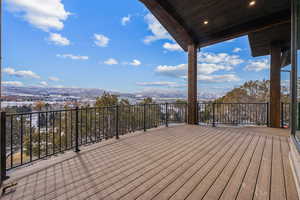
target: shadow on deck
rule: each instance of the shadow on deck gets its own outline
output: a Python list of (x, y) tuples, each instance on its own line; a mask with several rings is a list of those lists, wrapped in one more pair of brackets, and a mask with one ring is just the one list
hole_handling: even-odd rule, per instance
[(17, 186), (2, 197), (3, 200), (10, 199), (16, 200), (35, 199), (153, 199), (161, 200), (166, 199), (207, 199), (214, 200), (221, 199), (225, 200), (238, 199), (246, 200), (251, 199), (298, 199), (297, 192), (289, 162), (289, 142), (287, 131), (267, 128), (215, 128), (183, 125), (152, 130), (134, 135), (124, 136), (119, 141), (113, 140), (87, 147), (78, 154), (71, 152), (59, 157), (50, 160), (42, 161), (37, 164), (15, 171), (7, 182), (18, 182)]

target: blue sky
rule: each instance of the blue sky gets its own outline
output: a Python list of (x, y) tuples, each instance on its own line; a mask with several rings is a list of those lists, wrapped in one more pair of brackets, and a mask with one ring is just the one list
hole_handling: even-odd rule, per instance
[[(69, 87), (98, 88), (115, 91), (126, 92), (134, 92), (144, 90), (167, 91), (186, 91), (186, 71), (187, 55), (179, 47), (143, 5), (137, 0), (84, 1), (76, 0), (6, 0), (4, 4), (4, 30), (3, 39), (4, 43), (3, 50), (4, 84), (11, 85), (49, 87)], [(269, 57), (251, 58), (247, 36), (236, 39), (201, 49), (199, 56), (198, 76), (199, 82), (199, 92), (221, 93), (241, 84), (247, 80), (268, 79), (269, 69)]]

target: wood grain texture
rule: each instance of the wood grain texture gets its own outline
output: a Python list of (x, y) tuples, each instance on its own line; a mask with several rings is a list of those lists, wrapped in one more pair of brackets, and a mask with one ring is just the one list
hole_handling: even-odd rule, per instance
[[(281, 133), (274, 133), (273, 129), (237, 128), (215, 128), (186, 125), (147, 131), (148, 132), (127, 137), (121, 136), (120, 140), (105, 146), (96, 144), (93, 150), (82, 151), (76, 156), (62, 160), (54, 164), (19, 177), (14, 177), (18, 184), (14, 191), (2, 197), (1, 200), (23, 200), (40, 199), (55, 200), (76, 199), (80, 200), (87, 199), (119, 199), (130, 200), (137, 199), (141, 200), (154, 199), (160, 200), (169, 199), (226, 200), (237, 199), (274, 200), (278, 199), (294, 200), (298, 199), (297, 193), (288, 158), (289, 149), (288, 136)], [(34, 168), (34, 165), (27, 168)]]
[[(254, 7), (249, 6), (249, 1), (210, 0), (140, 0), (157, 18), (184, 50), (187, 50), (189, 38), (200, 47), (203, 47), (235, 38), (241, 36), (270, 29), (279, 25), (285, 24), (290, 22), (291, 15), (290, 0), (257, 1)], [(258, 45), (251, 43), (255, 49)], [(203, 22), (208, 20), (208, 25)], [(268, 38), (268, 35), (263, 36)]]

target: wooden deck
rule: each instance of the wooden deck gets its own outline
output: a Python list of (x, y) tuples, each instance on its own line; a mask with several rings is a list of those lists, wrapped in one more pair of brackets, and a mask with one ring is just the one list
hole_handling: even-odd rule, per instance
[(288, 138), (286, 134), (270, 129), (240, 128), (215, 128), (183, 125), (169, 128), (163, 128), (123, 137), (119, 141), (113, 140), (94, 145), (82, 151), (77, 155), (73, 153), (62, 155), (54, 159), (41, 162), (25, 169), (21, 169), (14, 173), (8, 182), (18, 182), (17, 186), (1, 198), (2, 200), (55, 199), (65, 200), (70, 199), (151, 199), (162, 200), (166, 199), (227, 200), (237, 199), (242, 200), (254, 199), (290, 200), (298, 198), (288, 158), (289, 148)]

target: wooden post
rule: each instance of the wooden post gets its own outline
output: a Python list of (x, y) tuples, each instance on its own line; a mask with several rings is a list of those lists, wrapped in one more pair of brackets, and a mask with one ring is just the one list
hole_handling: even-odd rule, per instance
[(274, 43), (272, 44), (271, 45), (271, 57), (270, 78), (270, 126), (274, 128), (280, 128), (281, 124), (280, 119), (281, 113), (280, 115), (281, 89), (281, 50), (280, 46), (275, 43)]
[(193, 44), (192, 44), (188, 46), (188, 124), (198, 124), (197, 121), (197, 45)]

